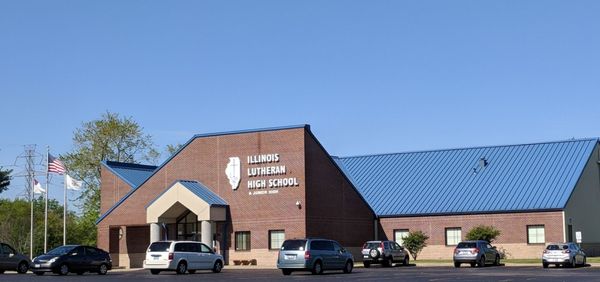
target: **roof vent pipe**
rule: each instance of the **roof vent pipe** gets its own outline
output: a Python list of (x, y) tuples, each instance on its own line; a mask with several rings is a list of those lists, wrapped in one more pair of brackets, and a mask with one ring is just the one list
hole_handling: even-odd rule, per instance
[(488, 164), (488, 162), (486, 158), (485, 157), (481, 157), (479, 161), (479, 165), (481, 169), (485, 168)]

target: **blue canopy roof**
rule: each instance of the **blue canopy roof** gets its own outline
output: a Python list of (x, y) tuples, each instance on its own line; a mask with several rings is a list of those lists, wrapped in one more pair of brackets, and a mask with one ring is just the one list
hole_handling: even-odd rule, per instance
[(396, 216), (438, 214), (451, 214), (564, 209), (571, 194), (598, 141), (598, 138), (545, 143), (456, 149), (334, 158), (341, 168), (378, 216)]
[(116, 175), (131, 186), (131, 188), (135, 188), (143, 182), (156, 170), (157, 166), (135, 164), (109, 161), (104, 161), (101, 163)]

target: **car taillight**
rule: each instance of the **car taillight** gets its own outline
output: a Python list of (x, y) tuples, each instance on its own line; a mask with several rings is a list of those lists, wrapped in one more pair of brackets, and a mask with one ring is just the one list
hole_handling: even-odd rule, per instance
[(305, 251), (304, 258), (305, 260), (309, 260), (310, 258), (310, 252), (309, 251)]
[(173, 253), (169, 253), (168, 256), (168, 260), (173, 260), (174, 256), (174, 254)]
[(460, 250), (459, 252), (458, 248), (455, 248), (454, 250), (454, 254), (459, 254)]
[(382, 241), (380, 244), (380, 247), (382, 251), (385, 250), (384, 245), (384, 244)]
[(548, 251), (546, 250), (544, 250), (543, 253), (548, 253)]
[(571, 253), (571, 251), (569, 250), (563, 250), (563, 253)]
[(367, 244), (365, 243), (362, 248), (365, 249), (367, 248)]
[(475, 248), (471, 250), (472, 255), (473, 254), (475, 254), (479, 253), (479, 248)]

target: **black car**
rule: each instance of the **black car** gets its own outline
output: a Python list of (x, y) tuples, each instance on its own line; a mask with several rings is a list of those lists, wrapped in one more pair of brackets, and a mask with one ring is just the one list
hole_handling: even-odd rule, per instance
[(33, 259), (31, 266), (31, 271), (37, 275), (42, 275), (46, 272), (52, 272), (61, 275), (65, 275), (71, 272), (80, 275), (86, 272), (95, 272), (101, 275), (105, 275), (112, 267), (112, 259), (108, 253), (98, 248), (88, 246), (70, 245), (66, 245), (54, 249), (45, 254), (39, 256)]
[(27, 273), (30, 263), (29, 258), (24, 255), (17, 252), (9, 245), (4, 243), (0, 243), (0, 274), (4, 273), (7, 270), (11, 270), (16, 271), (21, 274)]

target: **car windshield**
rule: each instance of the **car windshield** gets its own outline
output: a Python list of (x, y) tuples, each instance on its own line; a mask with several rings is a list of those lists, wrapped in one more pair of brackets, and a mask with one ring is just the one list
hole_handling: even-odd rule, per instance
[(559, 250), (568, 249), (568, 245), (548, 245), (546, 249), (549, 250)]
[(380, 247), (381, 245), (381, 243), (377, 242), (368, 242), (370, 243), (366, 243), (364, 248), (367, 249), (375, 249)]
[(306, 243), (306, 240), (288, 240), (284, 242), (281, 248), (281, 250), (296, 250), (303, 251), (305, 247)]
[(476, 245), (478, 245), (474, 242), (460, 242), (457, 246), (457, 248), (476, 248)]
[(47, 253), (49, 255), (58, 255), (58, 256), (66, 254), (75, 248), (75, 246), (62, 246), (52, 250)]
[(169, 250), (171, 243), (172, 242), (155, 242), (150, 245), (149, 250), (151, 252), (162, 252), (169, 251)]

